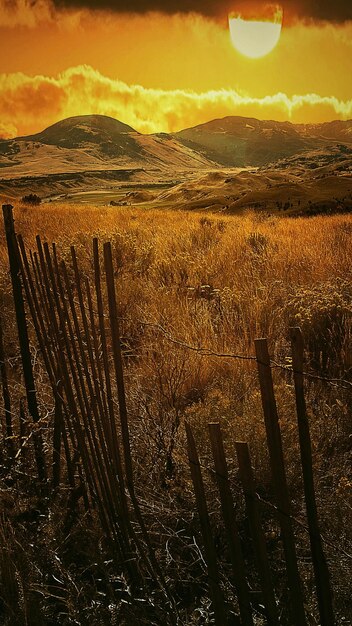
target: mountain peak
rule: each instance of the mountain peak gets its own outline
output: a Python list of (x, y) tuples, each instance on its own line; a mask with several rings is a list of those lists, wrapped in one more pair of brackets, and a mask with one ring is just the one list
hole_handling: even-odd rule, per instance
[(79, 147), (84, 143), (100, 144), (105, 141), (110, 142), (118, 139), (121, 135), (138, 134), (133, 128), (113, 118), (102, 115), (82, 115), (68, 118), (58, 122), (47, 128), (41, 132), (25, 138), (40, 142), (44, 144), (55, 145), (68, 148), (74, 148)]

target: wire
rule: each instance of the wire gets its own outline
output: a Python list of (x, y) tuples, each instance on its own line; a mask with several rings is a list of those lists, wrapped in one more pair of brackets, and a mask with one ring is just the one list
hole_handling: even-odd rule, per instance
[[(234, 359), (248, 361), (259, 362), (255, 356), (232, 353), (223, 353), (211, 350), (212, 349), (202, 346), (197, 346), (189, 344), (183, 340), (173, 337), (161, 324), (149, 322), (138, 321), (137, 323), (144, 327), (151, 327), (160, 332), (173, 344), (197, 353), (201, 356), (206, 356), (220, 358)], [(348, 391), (352, 389), (352, 382), (342, 378), (331, 378), (322, 376), (305, 371), (301, 372), (294, 370), (289, 365), (277, 363), (276, 361), (272, 360), (270, 361), (272, 369), (277, 368), (292, 374), (300, 374), (312, 380), (316, 380), (330, 384), (332, 386), (341, 388)], [(120, 317), (120, 320), (126, 322), (137, 322), (130, 318)], [(97, 316), (97, 312), (94, 309), (94, 312)]]
[[(260, 363), (255, 356), (231, 353), (222, 353), (214, 351), (207, 347), (191, 345), (182, 340), (177, 339), (171, 335), (164, 327), (159, 324), (148, 322), (139, 322), (143, 326), (152, 327), (159, 331), (172, 343), (179, 346), (197, 353), (201, 356), (205, 356), (234, 359), (249, 361)], [(301, 372), (294, 370), (291, 366), (278, 363), (271, 359), (271, 367), (281, 369), (291, 374), (300, 374), (308, 378), (325, 382), (337, 387), (340, 387), (346, 390), (352, 390), (352, 382), (342, 378), (330, 378), (318, 375), (305, 371)]]
[[(278, 513), (285, 516), (293, 521), (298, 525), (304, 530), (309, 533), (309, 527), (295, 517), (283, 511), (278, 507), (265, 499), (256, 492), (256, 495), (259, 501), (269, 508), (274, 509)], [(342, 548), (329, 540), (320, 532), (320, 536), (323, 542), (336, 550), (345, 556), (352, 561), (352, 555), (347, 552)]]

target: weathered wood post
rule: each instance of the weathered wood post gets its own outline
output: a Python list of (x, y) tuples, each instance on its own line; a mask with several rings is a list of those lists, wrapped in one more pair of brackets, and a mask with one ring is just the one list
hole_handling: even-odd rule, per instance
[(133, 472), (128, 419), (124, 381), (122, 357), (120, 342), (119, 321), (117, 306), (111, 242), (104, 243), (104, 259), (106, 282), (108, 298), (108, 303), (113, 356), (116, 379), (121, 429), (122, 440), (124, 455), (126, 480), (128, 487), (134, 491)]
[(248, 444), (244, 442), (235, 442), (237, 456), (239, 467), (239, 475), (245, 499), (246, 508), (258, 571), (263, 597), (263, 603), (265, 608), (268, 625), (273, 626), (279, 626), (279, 621), (278, 614), (267, 552), (264, 533), (262, 529), (258, 498), (256, 491)]
[(63, 414), (62, 401), (59, 394), (63, 392), (58, 390), (55, 399), (54, 430), (53, 428), (53, 445), (52, 468), (52, 479), (53, 489), (58, 488), (60, 483), (61, 467), (61, 446), (63, 430), (64, 426), (63, 421)]
[(290, 333), (292, 352), (292, 364), (294, 380), (299, 439), (304, 487), (309, 532), (319, 609), (321, 626), (333, 626), (335, 622), (329, 573), (323, 549), (320, 532), (316, 502), (313, 472), (311, 439), (304, 392), (304, 377), (303, 373), (304, 351), (304, 346), (302, 334), (300, 328), (291, 328)]
[(293, 528), (291, 518), (291, 506), (286, 476), (280, 428), (272, 377), (270, 358), (266, 339), (256, 339), (255, 344), (256, 354), (262, 402), (273, 484), (278, 508), (278, 517), (280, 525), (284, 549), (291, 600), (291, 615), (292, 625), (299, 626), (306, 626), (306, 621), (300, 576), (298, 568)]
[(206, 500), (203, 480), (196, 445), (190, 425), (186, 422), (187, 447), (189, 463), (199, 517), (204, 546), (205, 556), (208, 572), (209, 585), (214, 613), (215, 622), (216, 626), (223, 626), (227, 623), (225, 609), (223, 594), (220, 585), (220, 579), (214, 542), (211, 528)]
[(245, 573), (245, 563), (243, 557), (239, 533), (237, 528), (234, 504), (228, 477), (228, 470), (221, 429), (219, 423), (209, 423), (208, 425), (214, 463), (217, 483), (219, 491), (222, 511), (229, 549), (230, 557), (233, 573), (233, 578), (238, 597), (241, 620), (244, 626), (253, 626), (253, 619), (248, 586)]
[[(20, 269), (18, 259), (18, 247), (15, 230), (13, 214), (13, 206), (6, 203), (3, 207), (3, 213), (10, 269), (10, 273), (13, 293), (16, 318), (23, 371), (26, 390), (26, 394), (29, 413), (36, 425), (40, 421), (34, 377), (30, 351), (29, 340), (26, 319), (26, 315), (20, 277)], [(33, 431), (33, 437), (35, 456), (39, 479), (46, 479), (47, 475), (45, 458), (43, 448), (42, 438), (40, 432)]]
[[(11, 401), (8, 384), (7, 371), (5, 359), (5, 352), (3, 342), (3, 331), (2, 320), (0, 316), (0, 377), (4, 404), (5, 420), (5, 444), (11, 457), (13, 456), (14, 450), (13, 441), (12, 439), (13, 435)], [(2, 456), (2, 451), (0, 451), (0, 459)]]

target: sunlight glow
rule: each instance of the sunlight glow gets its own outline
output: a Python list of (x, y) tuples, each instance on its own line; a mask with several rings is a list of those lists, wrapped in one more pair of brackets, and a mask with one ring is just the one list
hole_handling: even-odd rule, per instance
[(229, 14), (229, 25), (231, 40), (233, 45), (237, 51), (246, 56), (254, 59), (262, 57), (270, 53), (276, 46), (280, 38), (282, 26), (283, 12), (280, 7), (275, 7), (272, 16), (265, 20), (261, 16), (256, 19), (245, 19), (239, 14)]

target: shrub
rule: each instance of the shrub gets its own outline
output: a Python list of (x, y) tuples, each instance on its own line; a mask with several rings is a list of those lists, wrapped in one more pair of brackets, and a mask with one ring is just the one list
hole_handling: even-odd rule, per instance
[(288, 304), (291, 324), (300, 326), (304, 334), (312, 364), (318, 369), (322, 368), (334, 371), (338, 363), (347, 369), (350, 365), (350, 359), (349, 330), (352, 318), (352, 290), (349, 282), (337, 279), (334, 283), (330, 282), (316, 285), (308, 289), (304, 287), (297, 289), (296, 293), (289, 299)]
[(22, 197), (21, 202), (24, 204), (39, 205), (41, 202), (41, 198), (36, 194), (29, 194)]

